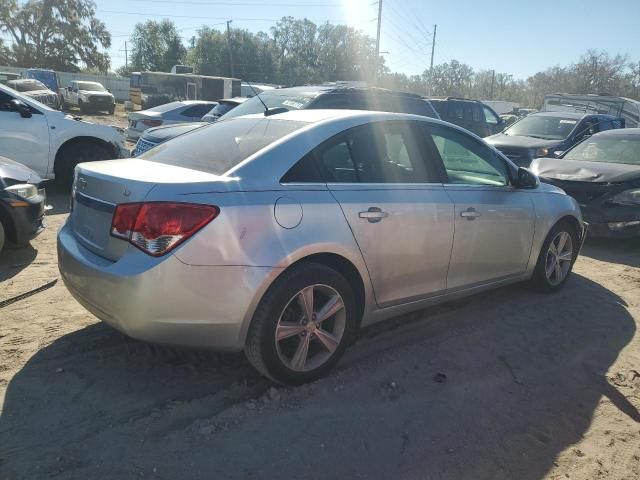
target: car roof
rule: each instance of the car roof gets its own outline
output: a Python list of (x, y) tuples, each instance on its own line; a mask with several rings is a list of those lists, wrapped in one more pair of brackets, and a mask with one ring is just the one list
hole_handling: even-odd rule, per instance
[(414, 120), (433, 121), (439, 123), (445, 123), (434, 118), (411, 114), (361, 110), (331, 109), (300, 109), (298, 110), (293, 110), (265, 117), (264, 114), (253, 114), (234, 118), (268, 118), (272, 119), (293, 121), (307, 123), (317, 123), (326, 121), (359, 118), (374, 120), (383, 120), (387, 119), (392, 120), (401, 120), (399, 119)]
[(74, 80), (74, 82), (79, 83), (84, 83), (88, 84), (99, 85), (104, 86), (99, 82), (90, 81), (82, 80)]
[(249, 99), (249, 97), (233, 97), (231, 98), (224, 98), (217, 101), (220, 102), (224, 102), (241, 104), (242, 103)]
[(355, 86), (347, 84), (343, 85), (339, 84), (331, 84), (329, 85), (312, 85), (291, 87), (264, 91), (263, 94), (272, 95), (297, 95), (311, 97), (315, 97), (327, 93), (331, 94), (335, 93), (342, 94), (371, 94), (394, 95), (424, 100), (424, 98), (416, 94), (369, 86)]
[(529, 117), (538, 116), (557, 117), (561, 117), (571, 119), (577, 119), (577, 120), (592, 116), (598, 116), (612, 118), (618, 118), (610, 115), (598, 114), (587, 114), (575, 112), (551, 111), (546, 111), (544, 112), (538, 112), (528, 115)]
[(640, 128), (623, 128), (619, 129), (612, 129), (597, 133), (592, 136), (599, 136), (597, 137), (606, 136), (631, 136), (636, 137), (636, 136), (640, 137)]

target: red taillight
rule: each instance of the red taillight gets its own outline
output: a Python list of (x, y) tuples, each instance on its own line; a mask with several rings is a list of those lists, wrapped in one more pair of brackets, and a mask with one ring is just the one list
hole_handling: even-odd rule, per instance
[(117, 206), (112, 220), (111, 235), (117, 238), (125, 239), (145, 252), (153, 256), (160, 256), (165, 254), (187, 239), (215, 218), (219, 213), (219, 208), (215, 206), (181, 203), (157, 202), (141, 203), (121, 204)]
[(156, 127), (162, 125), (162, 120), (156, 120), (144, 119), (146, 120), (142, 120), (142, 122), (145, 126), (150, 127)]

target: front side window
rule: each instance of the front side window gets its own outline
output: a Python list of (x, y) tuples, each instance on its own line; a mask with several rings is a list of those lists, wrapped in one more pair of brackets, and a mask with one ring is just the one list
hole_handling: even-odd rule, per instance
[(506, 164), (488, 147), (459, 131), (445, 127), (433, 125), (430, 127), (433, 140), (441, 158), (448, 176), (448, 183), (455, 184), (501, 186), (508, 185), (508, 176)]

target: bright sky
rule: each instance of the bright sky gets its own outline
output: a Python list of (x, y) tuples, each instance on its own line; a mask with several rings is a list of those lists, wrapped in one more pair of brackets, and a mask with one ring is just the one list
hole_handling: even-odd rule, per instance
[[(494, 69), (499, 72), (513, 73), (517, 78), (523, 78), (553, 65), (566, 65), (577, 60), (589, 47), (604, 50), (611, 54), (628, 53), (634, 61), (640, 60), (640, 0), (614, 0), (607, 9), (601, 0), (524, 0), (500, 1), (457, 0), (448, 2), (431, 0), (383, 0), (381, 49), (391, 70), (411, 74), (421, 73), (429, 65), (433, 25), (438, 24), (434, 64), (456, 59), (476, 69)], [(226, 20), (233, 19), (233, 26), (255, 31), (266, 31), (280, 18), (288, 15), (298, 18), (306, 17), (317, 23), (327, 22), (348, 24), (376, 37), (377, 0), (96, 0), (98, 17), (105, 22), (113, 37), (111, 51), (113, 69), (125, 64), (124, 44), (136, 23), (151, 19), (171, 18), (187, 40), (203, 24), (222, 29)]]

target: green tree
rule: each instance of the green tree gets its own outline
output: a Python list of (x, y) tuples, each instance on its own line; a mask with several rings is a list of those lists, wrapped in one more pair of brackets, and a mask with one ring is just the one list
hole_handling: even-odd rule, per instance
[(152, 20), (136, 24), (131, 39), (131, 64), (132, 70), (147, 71), (169, 71), (174, 65), (183, 63), (187, 52), (174, 23), (166, 19), (158, 22)]
[(17, 66), (50, 68), (58, 70), (78, 71), (81, 65), (106, 71), (111, 63), (108, 55), (99, 51), (111, 47), (111, 37), (103, 23), (95, 17), (95, 4), (89, 0), (30, 0), (21, 5), (17, 0), (0, 0), (0, 31), (10, 39), (9, 56)]

